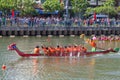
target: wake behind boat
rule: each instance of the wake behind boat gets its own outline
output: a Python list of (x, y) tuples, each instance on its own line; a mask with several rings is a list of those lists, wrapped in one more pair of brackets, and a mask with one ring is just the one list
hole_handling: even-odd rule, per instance
[(100, 51), (96, 51), (92, 52), (94, 51), (81, 52), (77, 51), (75, 52), (71, 52), (66, 54), (66, 53), (62, 51), (59, 53), (57, 53), (57, 56), (56, 54), (56, 53), (49, 55), (43, 54), (38, 53), (40, 54), (28, 53), (27, 53), (20, 51), (17, 47), (15, 43), (11, 43), (13, 44), (8, 45), (8, 50), (15, 50), (18, 54), (18, 55), (22, 57), (26, 57), (39, 56), (56, 56), (56, 57), (59, 56), (59, 57), (68, 56), (69, 57), (70, 56), (74, 56), (78, 57), (83, 56), (88, 56), (86, 57), (91, 56), (98, 54), (107, 54), (111, 52), (115, 53), (119, 51), (119, 48), (111, 49), (113, 48), (109, 49)]

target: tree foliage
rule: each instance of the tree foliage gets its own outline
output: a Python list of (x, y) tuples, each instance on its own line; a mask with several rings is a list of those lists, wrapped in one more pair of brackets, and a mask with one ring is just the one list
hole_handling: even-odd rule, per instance
[(85, 10), (86, 10), (87, 6), (88, 8), (89, 2), (88, 4), (87, 0), (71, 0), (72, 8), (72, 10), (76, 13), (77, 12), (81, 12)]
[(25, 15), (29, 13), (29, 14), (34, 11), (35, 11), (33, 7), (33, 5), (36, 3), (32, 0), (0, 0), (0, 10), (4, 12), (4, 15), (6, 13), (10, 13), (12, 9), (14, 10), (18, 10), (22, 13), (21, 14)]
[(115, 5), (115, 1), (113, 0), (108, 0), (104, 3), (103, 4), (103, 5), (93, 8), (87, 8), (86, 13), (86, 15), (90, 15), (92, 13), (96, 12), (97, 13), (101, 13), (106, 14), (113, 15), (117, 14), (117, 11), (114, 6)]
[(120, 12), (120, 5), (118, 8), (117, 6), (117, 11)]
[(63, 3), (60, 3), (59, 0), (47, 0), (42, 4), (44, 5), (42, 5), (44, 10), (47, 12), (60, 11), (62, 11), (64, 8)]

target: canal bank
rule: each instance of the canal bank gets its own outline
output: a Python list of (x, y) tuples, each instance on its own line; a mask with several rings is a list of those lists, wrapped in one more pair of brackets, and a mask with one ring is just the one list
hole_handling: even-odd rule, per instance
[(120, 27), (66, 27), (56, 26), (58, 27), (54, 26), (55, 27), (49, 26), (42, 27), (44, 26), (40, 27), (1, 27), (0, 30), (0, 36), (51, 36), (49, 35), (54, 36), (61, 36), (59, 35), (67, 36), (71, 36), (71, 35), (75, 36), (79, 36), (80, 34), (84, 34), (88, 36), (93, 35), (99, 35), (97, 36), (102, 35), (120, 35)]

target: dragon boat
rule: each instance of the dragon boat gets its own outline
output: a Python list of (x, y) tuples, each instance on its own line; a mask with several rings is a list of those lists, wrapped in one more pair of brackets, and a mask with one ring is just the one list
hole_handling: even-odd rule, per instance
[[(112, 48), (106, 50), (101, 50), (101, 51), (94, 51), (94, 52), (93, 51), (87, 51), (88, 52), (80, 53), (80, 52), (77, 52), (77, 54), (72, 54), (72, 53), (68, 54), (67, 55), (63, 53), (60, 53), (60, 55), (50, 55), (50, 56), (59, 56), (59, 57), (62, 57), (62, 56), (76, 56), (76, 57), (80, 57), (80, 56), (87, 56), (88, 57), (88, 56), (92, 56), (97, 54), (107, 54), (110, 53), (110, 52), (117, 53), (119, 51), (119, 48), (112, 49)], [(18, 53), (19, 56), (21, 56), (21, 57), (32, 57), (32, 56), (49, 56), (49, 55), (44, 55), (44, 54), (41, 54), (39, 53), (39, 54), (34, 54), (34, 53), (25, 53), (25, 52), (20, 51), (17, 47), (15, 43), (12, 43), (12, 44), (8, 45), (8, 50), (15, 50)], [(63, 54), (61, 55), (61, 54)], [(72, 55), (71, 54), (72, 54)]]

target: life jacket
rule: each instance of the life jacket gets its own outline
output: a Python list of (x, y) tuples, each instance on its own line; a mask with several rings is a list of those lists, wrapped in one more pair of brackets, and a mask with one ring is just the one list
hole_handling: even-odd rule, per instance
[(96, 43), (93, 41), (91, 43), (90, 41), (90, 45), (93, 47), (96, 47)]

